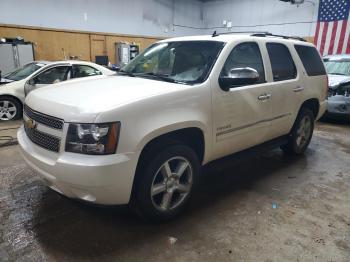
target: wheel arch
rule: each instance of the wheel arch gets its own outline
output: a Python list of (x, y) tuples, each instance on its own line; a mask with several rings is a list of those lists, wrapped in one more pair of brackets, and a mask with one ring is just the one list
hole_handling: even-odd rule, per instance
[(5, 97), (9, 97), (13, 99), (14, 99), (19, 102), (22, 106), (23, 108), (23, 103), (19, 98), (14, 95), (10, 94), (5, 94), (7, 93), (3, 94), (0, 94), (0, 98)]
[(163, 146), (172, 143), (179, 142), (184, 144), (188, 146), (194, 150), (197, 155), (201, 164), (204, 161), (206, 152), (207, 152), (206, 146), (208, 146), (205, 142), (206, 140), (204, 128), (200, 124), (192, 125), (187, 125), (185, 124), (180, 127), (176, 125), (172, 125), (155, 130), (149, 134), (140, 142), (138, 146), (138, 150), (140, 153), (138, 163), (143, 160), (144, 154), (150, 151), (154, 147), (158, 145), (162, 145)]
[(320, 108), (320, 103), (318, 99), (316, 98), (311, 98), (305, 101), (304, 101), (300, 108), (298, 114), (302, 109), (303, 108), (307, 108), (311, 110), (313, 112), (315, 119), (317, 118)]
[(316, 98), (311, 98), (306, 100), (301, 104), (301, 105), (296, 115), (295, 116), (293, 124), (291, 128), (290, 129), (289, 134), (290, 134), (294, 127), (296, 123), (296, 121), (300, 113), (303, 109), (303, 108), (307, 108), (311, 110), (313, 113), (316, 120), (318, 113), (320, 109), (320, 104), (318, 99)]

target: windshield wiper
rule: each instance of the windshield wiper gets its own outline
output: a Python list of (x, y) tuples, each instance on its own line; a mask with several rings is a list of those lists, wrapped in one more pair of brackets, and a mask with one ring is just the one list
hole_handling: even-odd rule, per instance
[(142, 76), (140, 77), (147, 76), (145, 77), (149, 76), (153, 78), (154, 78), (168, 82), (175, 83), (179, 83), (179, 81), (177, 81), (169, 77), (169, 75), (163, 74), (157, 74), (150, 72), (148, 73), (141, 73), (134, 75), (137, 76)]
[(130, 76), (131, 77), (135, 77), (135, 76), (132, 72), (124, 71), (126, 70), (121, 70), (116, 73), (119, 73)]

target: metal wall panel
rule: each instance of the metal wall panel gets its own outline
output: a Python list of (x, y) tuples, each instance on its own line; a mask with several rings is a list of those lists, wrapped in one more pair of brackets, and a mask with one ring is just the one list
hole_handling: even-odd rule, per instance
[(29, 63), (34, 61), (33, 46), (30, 44), (26, 44), (28, 45), (17, 45), (18, 54), (18, 58), (19, 66), (22, 66)]
[(0, 68), (2, 76), (5, 74), (10, 72), (16, 68), (15, 60), (14, 57), (13, 48), (12, 44), (0, 44)]

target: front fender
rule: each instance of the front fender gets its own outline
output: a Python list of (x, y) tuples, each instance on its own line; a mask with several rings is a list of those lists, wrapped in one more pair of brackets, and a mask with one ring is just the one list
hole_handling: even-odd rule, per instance
[(204, 144), (204, 157), (203, 162), (207, 162), (206, 160), (208, 157), (208, 152), (210, 152), (210, 149), (211, 143), (207, 143), (210, 139), (210, 135), (206, 128), (204, 124), (198, 121), (185, 121), (187, 122), (182, 122), (174, 123), (164, 126), (155, 129), (149, 133), (145, 134), (145, 135), (138, 144), (137, 143), (136, 150), (137, 152), (141, 152), (149, 142), (160, 136), (176, 131), (178, 131), (189, 128), (197, 128), (202, 131), (204, 138), (205, 143)]
[(117, 151), (120, 153), (134, 152), (141, 153), (143, 149), (149, 142), (155, 138), (173, 131), (189, 128), (199, 128), (203, 133), (205, 144), (205, 150), (204, 163), (210, 156), (212, 141), (211, 97), (210, 95), (209, 86), (204, 85), (193, 87), (183, 87), (180, 91), (174, 92), (159, 96), (148, 97), (147, 99), (142, 99), (100, 114), (95, 120), (95, 122), (108, 122), (119, 121), (121, 124), (120, 137)]
[(10, 96), (15, 97), (21, 101), (23, 104), (25, 99), (24, 90), (24, 83), (23, 85), (22, 81), (16, 81), (14, 82), (13, 82), (3, 85), (0, 86), (0, 96)]

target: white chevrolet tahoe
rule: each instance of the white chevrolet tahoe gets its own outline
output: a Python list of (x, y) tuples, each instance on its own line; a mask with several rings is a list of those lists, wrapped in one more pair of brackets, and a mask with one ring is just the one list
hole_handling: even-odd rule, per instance
[(200, 175), (201, 166), (228, 155), (260, 145), (278, 141), (284, 151), (291, 154), (300, 154), (305, 151), (311, 139), (315, 121), (325, 112), (328, 83), (324, 65), (318, 52), (313, 45), (301, 40), (261, 33), (186, 37), (164, 40), (152, 45), (121, 70), (118, 76), (112, 76), (101, 79), (90, 79), (75, 80), (31, 92), (26, 99), (24, 109), (24, 124), (18, 132), (18, 139), (25, 160), (41, 177), (50, 188), (68, 197), (104, 205), (128, 204), (145, 217), (160, 220), (170, 219), (181, 212), (188, 202)]

